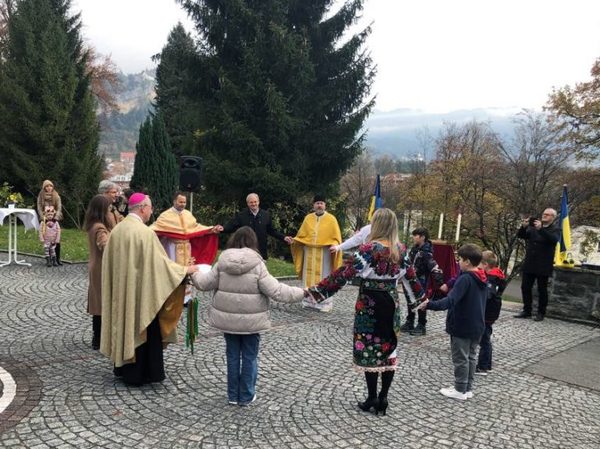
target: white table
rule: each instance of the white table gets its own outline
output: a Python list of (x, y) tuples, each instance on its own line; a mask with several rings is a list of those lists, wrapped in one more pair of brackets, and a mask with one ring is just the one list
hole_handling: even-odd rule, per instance
[(0, 225), (4, 225), (4, 221), (7, 216), (9, 220), (8, 241), (8, 260), (0, 260), (0, 268), (13, 263), (20, 265), (31, 266), (31, 264), (27, 263), (23, 260), (18, 260), (17, 255), (17, 216), (23, 223), (26, 230), (31, 229), (39, 230), (39, 222), (36, 211), (32, 209), (18, 208), (0, 208)]

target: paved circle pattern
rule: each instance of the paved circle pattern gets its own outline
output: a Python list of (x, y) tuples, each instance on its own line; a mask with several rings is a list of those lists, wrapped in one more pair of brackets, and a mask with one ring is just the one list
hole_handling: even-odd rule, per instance
[[(596, 448), (600, 438), (600, 393), (525, 372), (524, 367), (599, 336), (599, 329), (553, 320), (538, 323), (528, 320), (512, 320), (510, 310), (504, 310), (494, 329), (494, 374), (477, 380), (474, 399), (462, 403), (449, 400), (437, 393), (440, 387), (453, 384), (448, 339), (443, 329), (445, 313), (429, 313), (428, 336), (419, 338), (402, 335), (399, 344), (399, 369), (396, 373), (386, 418), (359, 412), (355, 404), (365, 396), (364, 378), (351, 368), (351, 331), (356, 287), (346, 287), (337, 297), (332, 314), (321, 314), (293, 305), (273, 304), (273, 330), (262, 335), (257, 401), (247, 408), (226, 405), (226, 376), (223, 336), (202, 322), (194, 356), (181, 344), (170, 347), (165, 353), (167, 378), (163, 383), (131, 389), (113, 377), (108, 360), (90, 348), (92, 319), (86, 315), (87, 272), (85, 264), (46, 268), (41, 260), (31, 258), (32, 268), (12, 266), (0, 269), (0, 366), (18, 375), (15, 381), (23, 399), (0, 415), (0, 447), (217, 448), (365, 448), (395, 447), (418, 448)], [(201, 314), (204, 318), (209, 294), (202, 294)]]

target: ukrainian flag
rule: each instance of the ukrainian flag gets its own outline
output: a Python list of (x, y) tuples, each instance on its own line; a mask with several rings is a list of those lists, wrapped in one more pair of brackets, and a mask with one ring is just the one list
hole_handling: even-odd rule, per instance
[(561, 236), (556, 248), (554, 265), (573, 266), (573, 262), (569, 259), (571, 258), (568, 252), (571, 246), (571, 237), (568, 204), (567, 184), (566, 183), (563, 187), (560, 214), (560, 218)]
[(369, 210), (367, 219), (369, 223), (370, 222), (374, 213), (378, 209), (382, 207), (382, 203), (380, 183), (380, 177), (379, 173), (376, 177), (375, 191), (373, 196), (372, 196)]

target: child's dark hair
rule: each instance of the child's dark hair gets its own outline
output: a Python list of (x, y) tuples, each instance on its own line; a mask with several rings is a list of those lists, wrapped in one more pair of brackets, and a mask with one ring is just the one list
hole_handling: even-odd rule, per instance
[(426, 241), (430, 239), (429, 232), (427, 228), (423, 227), (418, 227), (412, 231), (412, 235), (415, 236), (424, 236)]
[(482, 257), (482, 252), (478, 245), (472, 244), (465, 244), (458, 249), (457, 255), (464, 260), (468, 260), (471, 264), (476, 267), (481, 263)]
[(497, 256), (491, 251), (487, 250), (482, 252), (482, 262), (487, 264), (489, 268), (496, 268), (498, 265), (498, 260)]
[(257, 239), (256, 234), (252, 228), (248, 226), (243, 226), (238, 229), (229, 239), (227, 243), (227, 249), (236, 248), (250, 248), (258, 252), (258, 243)]

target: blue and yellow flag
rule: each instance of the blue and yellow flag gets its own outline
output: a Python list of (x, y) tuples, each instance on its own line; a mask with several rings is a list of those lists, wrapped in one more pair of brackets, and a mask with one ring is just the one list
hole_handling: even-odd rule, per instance
[(376, 177), (376, 181), (374, 195), (372, 196), (369, 210), (367, 219), (369, 223), (370, 222), (376, 210), (382, 207), (382, 203), (380, 183), (380, 176), (379, 173)]
[(572, 266), (573, 263), (568, 252), (571, 247), (571, 237), (568, 204), (567, 184), (566, 183), (563, 187), (560, 214), (560, 221), (561, 233), (559, 241), (556, 248), (554, 264), (561, 266)]

